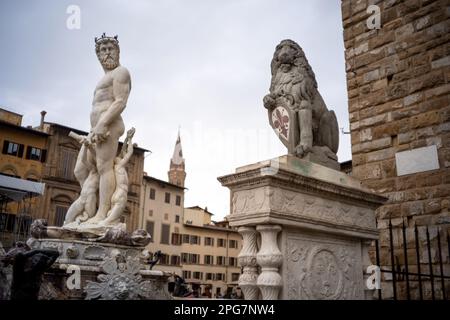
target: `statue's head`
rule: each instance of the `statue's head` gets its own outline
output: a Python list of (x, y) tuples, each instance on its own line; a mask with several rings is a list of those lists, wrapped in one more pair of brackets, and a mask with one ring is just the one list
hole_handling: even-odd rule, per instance
[(98, 59), (101, 64), (105, 70), (112, 70), (116, 68), (119, 64), (120, 51), (118, 38), (117, 35), (113, 37), (107, 37), (104, 32), (100, 38), (95, 37), (95, 48)]
[(151, 242), (151, 237), (149, 233), (145, 230), (141, 229), (136, 229), (131, 235), (131, 239), (133, 244), (141, 246), (144, 246)]
[(287, 39), (288, 40), (282, 40), (277, 46), (275, 50), (271, 64), (272, 75), (275, 75), (279, 69), (285, 72), (290, 71), (293, 67), (297, 67), (299, 73), (305, 76), (311, 77), (315, 83), (315, 76), (313, 72), (301, 47), (295, 42), (291, 40)]

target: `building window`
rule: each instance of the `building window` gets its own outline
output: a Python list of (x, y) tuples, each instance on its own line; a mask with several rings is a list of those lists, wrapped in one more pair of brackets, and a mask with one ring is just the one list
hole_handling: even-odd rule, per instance
[(210, 237), (205, 237), (204, 240), (204, 245), (207, 246), (214, 246), (214, 238)]
[(69, 180), (73, 180), (73, 174), (75, 162), (75, 157), (76, 159), (75, 153), (71, 151), (63, 150), (62, 153), (62, 165), (60, 171), (62, 177)]
[(165, 254), (161, 254), (159, 261), (159, 264), (168, 265), (169, 263), (169, 255)]
[(161, 244), (169, 244), (170, 230), (170, 225), (164, 224), (162, 224), (161, 233)]
[(68, 207), (62, 206), (56, 206), (55, 222), (55, 226), (62, 226), (64, 223), (66, 213), (68, 209)]
[(203, 278), (203, 272), (193, 272), (193, 279), (197, 279), (202, 280)]
[(170, 193), (166, 192), (165, 195), (165, 203), (169, 203), (170, 205)]
[(7, 155), (17, 156), (20, 158), (22, 158), (23, 154), (24, 146), (23, 144), (19, 144), (9, 141), (5, 140), (4, 142), (3, 149), (3, 154), (9, 154)]
[(229, 240), (229, 248), (238, 248), (238, 245), (237, 240)]
[(189, 254), (187, 253), (181, 253), (181, 262), (184, 263), (188, 263), (189, 259)]
[(172, 233), (172, 245), (181, 245), (181, 239), (182, 241), (181, 234), (176, 233)]
[(180, 256), (174, 255), (172, 255), (171, 258), (170, 264), (172, 265), (176, 265), (176, 266), (180, 265)]
[(217, 280), (215, 281), (223, 281), (224, 279), (225, 278), (223, 273), (216, 273), (215, 279)]
[(212, 265), (213, 264), (213, 260), (214, 260), (212, 255), (205, 255), (204, 258), (204, 264)]
[(181, 196), (180, 195), (176, 195), (176, 204), (177, 206), (181, 206)]
[(237, 258), (233, 257), (229, 257), (229, 266), (233, 266), (236, 267), (237, 265)]
[(168, 213), (165, 213), (164, 216), (164, 220), (168, 220), (169, 218), (169, 217)]
[(198, 244), (199, 246), (200, 242), (200, 237), (195, 235), (191, 235), (190, 238), (190, 244)]
[(213, 281), (214, 279), (214, 274), (212, 273), (206, 273), (206, 279), (204, 280), (209, 280)]
[(186, 279), (190, 279), (191, 277), (191, 271), (183, 271), (183, 278)]
[(189, 263), (194, 264), (198, 264), (200, 259), (200, 255), (198, 254), (189, 254)]
[(146, 224), (146, 230), (149, 234), (151, 237), (151, 242), (153, 242), (154, 236), (154, 222), (152, 221), (147, 221)]
[(185, 243), (189, 243), (190, 236), (187, 234), (183, 234), (183, 241), (181, 242)]
[(217, 256), (216, 259), (216, 264), (219, 265), (225, 265), (225, 257), (223, 256)]
[(217, 242), (217, 246), (220, 247), (226, 247), (226, 240), (221, 238), (219, 238)]
[(232, 282), (237, 282), (239, 280), (240, 274), (238, 273), (232, 273), (231, 278), (232, 278)]
[(15, 227), (16, 221), (16, 214), (0, 213), (0, 231), (3, 232), (13, 232)]
[(149, 198), (153, 200), (155, 200), (156, 190), (152, 188), (150, 188), (150, 193)]
[(153, 210), (149, 210), (149, 216), (152, 217), (153, 215)]
[(175, 223), (179, 223), (180, 221), (180, 216), (179, 215), (175, 215)]
[(34, 160), (38, 161), (45, 162), (46, 152), (46, 150), (44, 150), (30, 146), (28, 146), (27, 149), (26, 155), (26, 159)]

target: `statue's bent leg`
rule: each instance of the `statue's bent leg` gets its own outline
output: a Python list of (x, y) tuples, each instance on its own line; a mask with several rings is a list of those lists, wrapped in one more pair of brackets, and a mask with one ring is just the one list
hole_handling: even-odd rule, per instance
[(74, 202), (72, 204), (69, 208), (67, 212), (65, 217), (64, 224), (65, 225), (74, 221), (75, 221), (76, 217), (82, 213), (84, 206), (84, 199), (80, 198), (83, 196), (79, 195), (81, 196)]
[(298, 112), (300, 132), (300, 142), (297, 148), (297, 153), (300, 157), (304, 155), (311, 151), (313, 144), (312, 116), (312, 108), (311, 104), (307, 101), (302, 101), (300, 106), (300, 110)]
[(74, 170), (74, 175), (79, 183), (82, 187), (89, 174), (89, 169), (86, 164), (87, 154), (88, 151), (86, 146), (82, 145), (78, 155)]
[(120, 190), (116, 191), (112, 198), (112, 204), (111, 209), (106, 219), (102, 221), (102, 224), (108, 225), (109, 224), (115, 224), (119, 222), (120, 218), (122, 215), (126, 205), (127, 201), (127, 192), (124, 190)]

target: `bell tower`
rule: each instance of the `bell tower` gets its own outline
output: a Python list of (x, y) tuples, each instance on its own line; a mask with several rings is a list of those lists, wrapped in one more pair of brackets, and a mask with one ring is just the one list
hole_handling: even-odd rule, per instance
[(168, 179), (170, 183), (177, 185), (181, 187), (184, 187), (185, 180), (186, 176), (185, 167), (185, 159), (183, 158), (181, 142), (180, 136), (180, 132), (178, 130), (178, 135), (174, 150), (173, 155), (170, 162), (170, 169), (168, 172)]

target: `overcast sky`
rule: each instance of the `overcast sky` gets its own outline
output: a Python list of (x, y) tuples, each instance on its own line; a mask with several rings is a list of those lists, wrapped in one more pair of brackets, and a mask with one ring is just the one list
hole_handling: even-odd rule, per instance
[[(130, 70), (132, 81), (132, 90), (123, 117), (127, 128), (136, 127), (135, 142), (153, 152), (145, 158), (145, 170), (149, 175), (166, 180), (179, 125), (187, 172), (185, 206), (200, 205), (215, 213), (214, 220), (221, 220), (229, 211), (229, 191), (217, 181), (217, 177), (234, 172), (236, 167), (282, 155), (287, 152), (270, 127), (262, 99), (268, 92), (270, 81), (270, 64), (275, 46), (283, 39), (290, 38), (301, 45), (316, 75), (320, 91), (328, 107), (336, 111), (339, 126), (348, 131), (348, 115), (340, 0), (283, 0), (151, 1), (147, 0), (109, 1), (5, 1), (0, 1), (0, 106), (24, 115), (23, 125), (38, 125), (41, 110), (47, 110), (46, 120), (89, 131), (89, 117), (94, 88), (103, 71), (95, 55), (94, 38), (105, 32), (109, 35), (118, 35), (121, 48), (121, 64)], [(66, 22), (70, 15), (66, 12), (68, 5), (78, 5), (81, 10), (81, 29), (67, 29)], [(350, 136), (340, 134), (339, 162), (351, 159)]]

